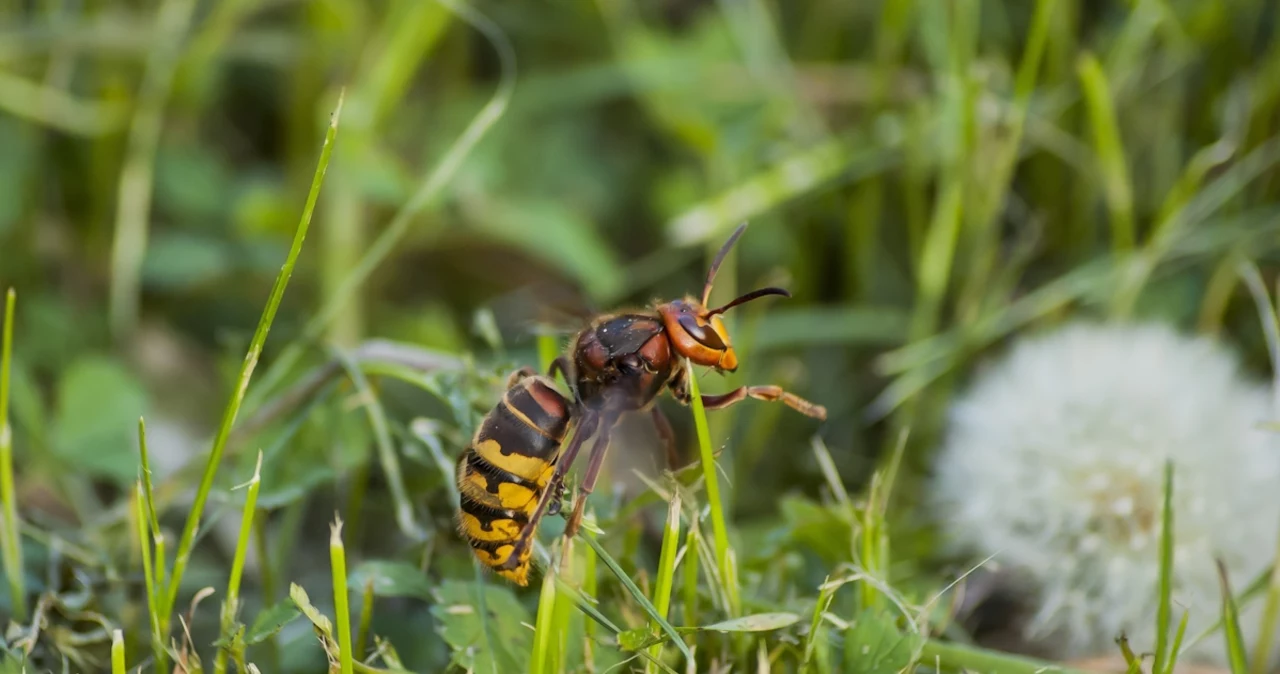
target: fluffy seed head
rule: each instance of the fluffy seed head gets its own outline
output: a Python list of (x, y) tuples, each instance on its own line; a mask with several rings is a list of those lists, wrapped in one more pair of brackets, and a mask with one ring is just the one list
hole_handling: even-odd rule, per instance
[[(989, 555), (1023, 581), (1036, 612), (1026, 634), (1067, 658), (1115, 652), (1114, 638), (1128, 633), (1137, 651), (1154, 647), (1163, 469), (1166, 458), (1174, 461), (1174, 624), (1184, 608), (1190, 611), (1189, 639), (1216, 620), (1221, 607), (1214, 556), (1224, 559), (1236, 592), (1270, 563), (1280, 523), (1280, 449), (1274, 432), (1259, 427), (1272, 418), (1269, 392), (1240, 378), (1235, 358), (1211, 340), (1185, 337), (1162, 325), (1118, 326), (1079, 324), (1018, 343), (1006, 357), (979, 375), (970, 390), (955, 401), (933, 481), (938, 516), (954, 549), (981, 559)], [(1216, 634), (1186, 654), (1195, 660), (1224, 661), (1221, 634)]]

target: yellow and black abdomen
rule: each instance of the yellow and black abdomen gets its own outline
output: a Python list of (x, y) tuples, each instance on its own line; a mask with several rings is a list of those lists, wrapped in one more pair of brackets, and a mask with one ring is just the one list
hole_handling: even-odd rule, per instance
[(529, 521), (554, 471), (554, 466), (571, 414), (571, 403), (557, 391), (551, 379), (540, 376), (528, 376), (515, 381), (481, 423), (470, 445), (458, 461), (457, 478), (460, 495), (460, 532), (469, 542), (479, 560), (500, 575), (522, 586), (526, 585), (532, 547), (527, 547), (519, 554), (515, 554), (515, 541), (526, 528), (538, 525)]

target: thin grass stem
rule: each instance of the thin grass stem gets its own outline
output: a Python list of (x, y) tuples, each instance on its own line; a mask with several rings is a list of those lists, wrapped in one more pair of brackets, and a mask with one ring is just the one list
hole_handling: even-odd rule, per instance
[[(301, 251), (330, 158), (339, 122), (343, 99), (340, 95), (328, 128), (304, 209), (289, 252), (274, 285), (239, 372), (236, 387), (225, 411), (177, 548), (172, 576), (163, 608), (165, 617), (169, 615), (176, 604), (178, 594), (195, 539), (203, 509), (212, 487), (225, 447), (272, 323)], [(167, 621), (161, 625), (167, 629)]]
[(341, 537), (342, 523), (340, 519), (336, 519), (331, 526), (330, 551), (331, 571), (334, 595), (336, 625), (338, 634), (339, 652), (339, 665), (341, 674), (353, 674), (353, 665), (352, 638), (344, 545)]
[(142, 266), (147, 244), (156, 154), (163, 128), (163, 113), (185, 42), (184, 38), (196, 5), (196, 0), (164, 0), (157, 11), (154, 33), (155, 45), (149, 52), (128, 138), (124, 164), (121, 170), (116, 200), (117, 206), (112, 251), (109, 296), (109, 314), (112, 333), (118, 340), (132, 331), (138, 318)]
[(119, 629), (115, 629), (112, 634), (111, 656), (112, 668), (112, 674), (126, 674), (126, 668), (125, 651), (123, 631)]
[(705, 411), (702, 401), (696, 375), (691, 362), (687, 358), (684, 365), (687, 369), (692, 399), (691, 403), (699, 446), (700, 457), (705, 487), (709, 504), (717, 564), (731, 616), (736, 617), (740, 608), (738, 590), (731, 581), (735, 576), (730, 568), (731, 561), (727, 527), (720, 491), (716, 464), (711, 445)]
[(1132, 250), (1136, 242), (1133, 208), (1132, 183), (1119, 130), (1115, 109), (1107, 77), (1096, 57), (1086, 52), (1077, 63), (1077, 73), (1080, 80), (1093, 133), (1094, 148), (1099, 160), (1103, 190), (1110, 216), (1113, 251), (1118, 254)]
[(151, 644), (158, 671), (163, 671), (167, 660), (161, 630), (159, 601), (164, 589), (156, 585), (153, 567), (150, 537), (148, 531), (147, 517), (144, 503), (145, 495), (143, 481), (138, 481), (135, 494), (135, 512), (138, 540), (144, 572), (144, 582), (147, 600)]
[(1225, 645), (1228, 657), (1228, 661), (1232, 674), (1246, 674), (1248, 659), (1239, 620), (1238, 607), (1230, 588), (1227, 571), (1223, 562), (1219, 559), (1217, 565), (1222, 597), (1222, 611)]
[(553, 623), (557, 593), (556, 588), (556, 573), (550, 565), (543, 579), (539, 594), (538, 608), (535, 620), (534, 641), (533, 649), (530, 661), (530, 674), (547, 674), (553, 671), (551, 660)]
[(684, 606), (684, 625), (698, 625), (698, 607), (699, 549), (698, 528), (691, 522), (688, 532), (685, 538), (682, 598)]
[(1277, 625), (1280, 621), (1280, 540), (1278, 542), (1263, 610), (1262, 618), (1259, 623), (1259, 630), (1250, 670), (1251, 674), (1263, 674), (1267, 671), (1270, 658), (1274, 646)]
[[(395, 249), (422, 212), (434, 204), (457, 172), (462, 163), (488, 131), (504, 114), (515, 86), (515, 53), (510, 41), (496, 23), (460, 0), (438, 0), (445, 6), (484, 35), (496, 51), (501, 72), (499, 82), (493, 96), (477, 114), (410, 198), (383, 229), (348, 275), (328, 296), (324, 304), (304, 328), (299, 339), (285, 348), (263, 377), (259, 389), (264, 395), (272, 390), (291, 370), (303, 353), (303, 344), (312, 343), (337, 318), (362, 284)], [(260, 401), (256, 394), (250, 406), (255, 408)]]
[[(568, 664), (568, 639), (571, 629), (571, 622), (574, 614), (572, 599), (564, 593), (557, 591), (554, 603), (552, 621), (552, 626), (554, 638), (550, 660), (555, 672), (567, 671)], [(574, 566), (576, 547), (573, 540), (562, 538), (559, 565), (556, 575), (558, 581), (568, 581), (576, 586), (580, 581), (576, 576)]]
[(10, 287), (6, 294), (2, 344), (0, 348), (0, 503), (3, 507), (3, 530), (0, 537), (0, 553), (3, 557), (4, 572), (10, 588), (10, 600), (13, 617), (20, 623), (27, 619), (26, 597), (20, 533), (21, 524), (17, 513), (12, 451), (13, 435), (9, 420), (9, 395), (12, 366), (12, 352), (16, 298), (16, 291)]
[[(221, 623), (222, 637), (229, 637), (234, 626), (239, 607), (239, 593), (242, 574), (253, 526), (260, 483), (263, 454), (259, 451), (257, 462), (253, 476), (247, 484), (247, 490), (241, 525), (228, 582), (226, 597), (222, 608)], [(220, 674), (226, 671), (226, 649), (219, 648), (215, 656), (214, 672)]]
[[(667, 519), (660, 553), (653, 601), (658, 612), (665, 617), (669, 615), (676, 571), (676, 554), (680, 544), (680, 531), (681, 499), (678, 491), (674, 491), (669, 504)], [(660, 658), (662, 653), (661, 643), (650, 647), (649, 652), (654, 661)], [(651, 663), (646, 663), (646, 671), (651, 673), (655, 669)], [(651, 629), (656, 632), (659, 628), (656, 623), (651, 621)]]
[(1168, 663), (1163, 674), (1173, 674), (1175, 664), (1180, 653), (1185, 636), (1189, 621), (1189, 611), (1184, 610), (1172, 643)]
[(374, 601), (373, 582), (371, 579), (365, 583), (362, 594), (362, 603), (358, 629), (355, 642), (355, 659), (359, 662), (367, 651), (368, 638), (371, 631), (371, 625)]
[[(1156, 646), (1152, 672), (1166, 672), (1166, 662), (1176, 655), (1169, 652), (1173, 566), (1173, 546), (1174, 542), (1173, 521), (1174, 516), (1172, 503), (1174, 483), (1174, 470), (1172, 461), (1166, 461), (1165, 469), (1160, 546), (1159, 592), (1156, 620)], [(1168, 669), (1173, 669), (1171, 660)]]

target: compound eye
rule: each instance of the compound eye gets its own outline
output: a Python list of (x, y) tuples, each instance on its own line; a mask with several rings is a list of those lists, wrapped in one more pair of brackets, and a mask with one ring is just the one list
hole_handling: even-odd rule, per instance
[(719, 350), (724, 350), (728, 347), (714, 330), (698, 324), (696, 317), (689, 314), (684, 314), (679, 317), (678, 322), (681, 327), (691, 336), (701, 344), (712, 349)]

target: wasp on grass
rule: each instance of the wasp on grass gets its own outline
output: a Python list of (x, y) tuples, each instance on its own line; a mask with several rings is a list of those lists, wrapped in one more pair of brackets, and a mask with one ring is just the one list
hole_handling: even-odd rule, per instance
[[(524, 368), (511, 375), (503, 398), (485, 417), (458, 463), (457, 478), (460, 493), (459, 528), (480, 561), (498, 574), (522, 586), (527, 585), (534, 535), (542, 517), (559, 511), (566, 475), (583, 447), (591, 440), (587, 468), (564, 533), (568, 538), (577, 534), (587, 496), (592, 492), (604, 460), (611, 430), (623, 414), (649, 411), (670, 457), (675, 447), (670, 424), (654, 402), (665, 387), (684, 405), (692, 401), (689, 380), (693, 373), (680, 361), (733, 373), (739, 364), (720, 314), (762, 296), (791, 296), (783, 288), (767, 287), (752, 291), (716, 308), (706, 308), (718, 267), (745, 229), (745, 223), (737, 228), (718, 252), (709, 269), (700, 301), (690, 296), (654, 306), (650, 311), (615, 313), (597, 317), (575, 336), (568, 354), (555, 359), (546, 377)], [(721, 395), (701, 395), (705, 409), (721, 409), (750, 398), (782, 402), (811, 418), (826, 419), (826, 409), (772, 385), (743, 386)], [(557, 390), (552, 378), (558, 370), (571, 389), (568, 398)], [(572, 426), (569, 443), (562, 443)]]

